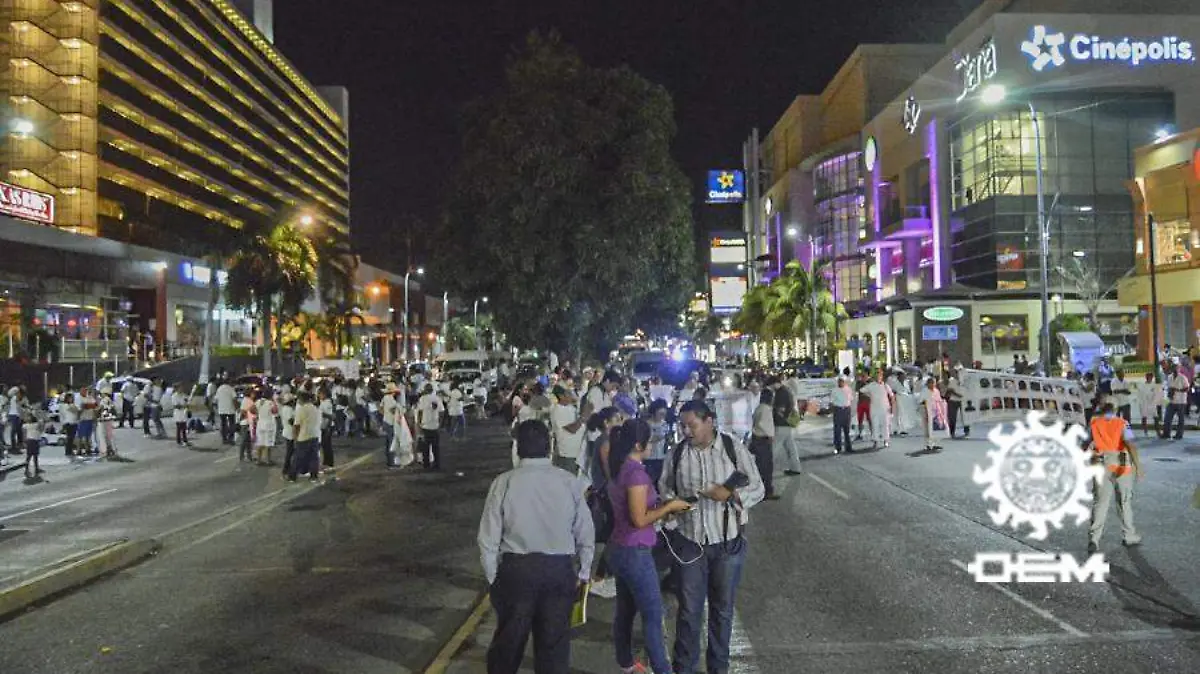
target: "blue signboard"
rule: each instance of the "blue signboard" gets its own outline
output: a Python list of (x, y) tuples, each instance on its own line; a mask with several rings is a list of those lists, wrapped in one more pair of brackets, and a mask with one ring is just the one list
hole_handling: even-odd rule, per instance
[(922, 337), (923, 341), (957, 341), (958, 337), (958, 325), (926, 325), (922, 327)]
[(724, 203), (742, 203), (745, 199), (745, 184), (743, 170), (712, 170), (708, 173), (706, 202), (711, 204)]

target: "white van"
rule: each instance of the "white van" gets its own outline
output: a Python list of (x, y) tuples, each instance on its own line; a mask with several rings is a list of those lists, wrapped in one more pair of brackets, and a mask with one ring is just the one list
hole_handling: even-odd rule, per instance
[(438, 369), (440, 379), (460, 381), (481, 378), (485, 379), (485, 384), (489, 386), (495, 386), (496, 382), (492, 379), (485, 376), (503, 360), (512, 360), (502, 352), (490, 352), (479, 350), (449, 352), (438, 356), (433, 361), (434, 367)]

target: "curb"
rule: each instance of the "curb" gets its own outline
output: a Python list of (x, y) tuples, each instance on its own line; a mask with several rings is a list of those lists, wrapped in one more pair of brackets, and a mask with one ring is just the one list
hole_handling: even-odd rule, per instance
[(90, 583), (104, 576), (134, 565), (155, 554), (162, 547), (155, 539), (134, 541), (122, 541), (108, 548), (70, 563), (64, 567), (53, 569), (11, 587), (0, 590), (0, 620), (6, 619), (35, 604)]
[(422, 674), (444, 674), (452, 663), (454, 657), (469, 637), (475, 632), (490, 609), (489, 598), (489, 593), (485, 591), (478, 596), (466, 619), (443, 645), (430, 664), (421, 670)]

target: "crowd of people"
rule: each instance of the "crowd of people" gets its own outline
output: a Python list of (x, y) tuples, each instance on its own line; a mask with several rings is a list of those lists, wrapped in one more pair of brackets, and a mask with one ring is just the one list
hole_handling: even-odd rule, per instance
[[(707, 672), (728, 672), (734, 600), (748, 545), (745, 533), (749, 509), (764, 499), (766, 491), (754, 457), (738, 437), (720, 431), (703, 387), (684, 386), (668, 399), (641, 392), (618, 372), (587, 368), (576, 378), (567, 368), (541, 375), (541, 380), (515, 385), (506, 406), (512, 419), (516, 467), (493, 481), (479, 531), (479, 544), (499, 623), (488, 656), (489, 673), (517, 673), (529, 635), (533, 635), (537, 671), (566, 672), (570, 661), (569, 618), (573, 604), (584, 593), (615, 600), (614, 651), (621, 672), (647, 671), (633, 656), (633, 622), (639, 613), (652, 671), (695, 673), (701, 657), (701, 628), (708, 603)], [(667, 657), (660, 571), (671, 570), (665, 585), (680, 599), (673, 656)]]

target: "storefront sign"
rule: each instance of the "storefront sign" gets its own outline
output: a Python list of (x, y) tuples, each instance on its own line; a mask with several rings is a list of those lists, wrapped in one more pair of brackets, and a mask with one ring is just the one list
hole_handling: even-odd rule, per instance
[[(180, 276), (183, 282), (201, 286), (207, 286), (211, 283), (212, 277), (212, 271), (210, 268), (193, 264), (189, 262), (182, 262), (180, 268)], [(217, 273), (217, 280), (219, 285), (224, 286), (227, 281), (228, 275), (227, 271), (222, 270)]]
[(741, 170), (713, 170), (708, 172), (708, 188), (707, 203), (713, 204), (720, 203), (742, 203), (745, 197), (744, 174)]
[(905, 102), (902, 120), (902, 124), (907, 132), (911, 135), (915, 133), (918, 127), (922, 110), (920, 104), (914, 97), (910, 96)]
[(1031, 30), (1029, 39), (1021, 43), (1020, 48), (1029, 58), (1031, 67), (1036, 73), (1064, 65), (1068, 60), (1108, 62), (1122, 62), (1132, 66), (1159, 63), (1190, 63), (1196, 61), (1192, 43), (1177, 36), (1167, 35), (1152, 38), (1106, 37), (1081, 33), (1069, 34), (1056, 31), (1044, 25), (1035, 25)]
[(995, 77), (998, 71), (998, 65), (996, 49), (994, 41), (990, 40), (975, 53), (963, 56), (956, 62), (955, 69), (959, 74), (962, 90), (956, 101), (960, 101), (968, 95), (978, 89), (982, 84)]
[(711, 238), (710, 243), (710, 262), (715, 265), (734, 265), (746, 263), (747, 254), (746, 249), (746, 239), (739, 237), (718, 235)]
[(947, 306), (942, 307), (931, 307), (923, 311), (922, 316), (927, 320), (941, 322), (950, 322), (958, 320), (964, 316), (964, 312), (960, 307)]
[(54, 224), (55, 202), (53, 196), (10, 184), (0, 182), (0, 213), (45, 224)]
[(954, 325), (926, 325), (922, 327), (922, 341), (957, 341), (958, 337), (958, 326)]

